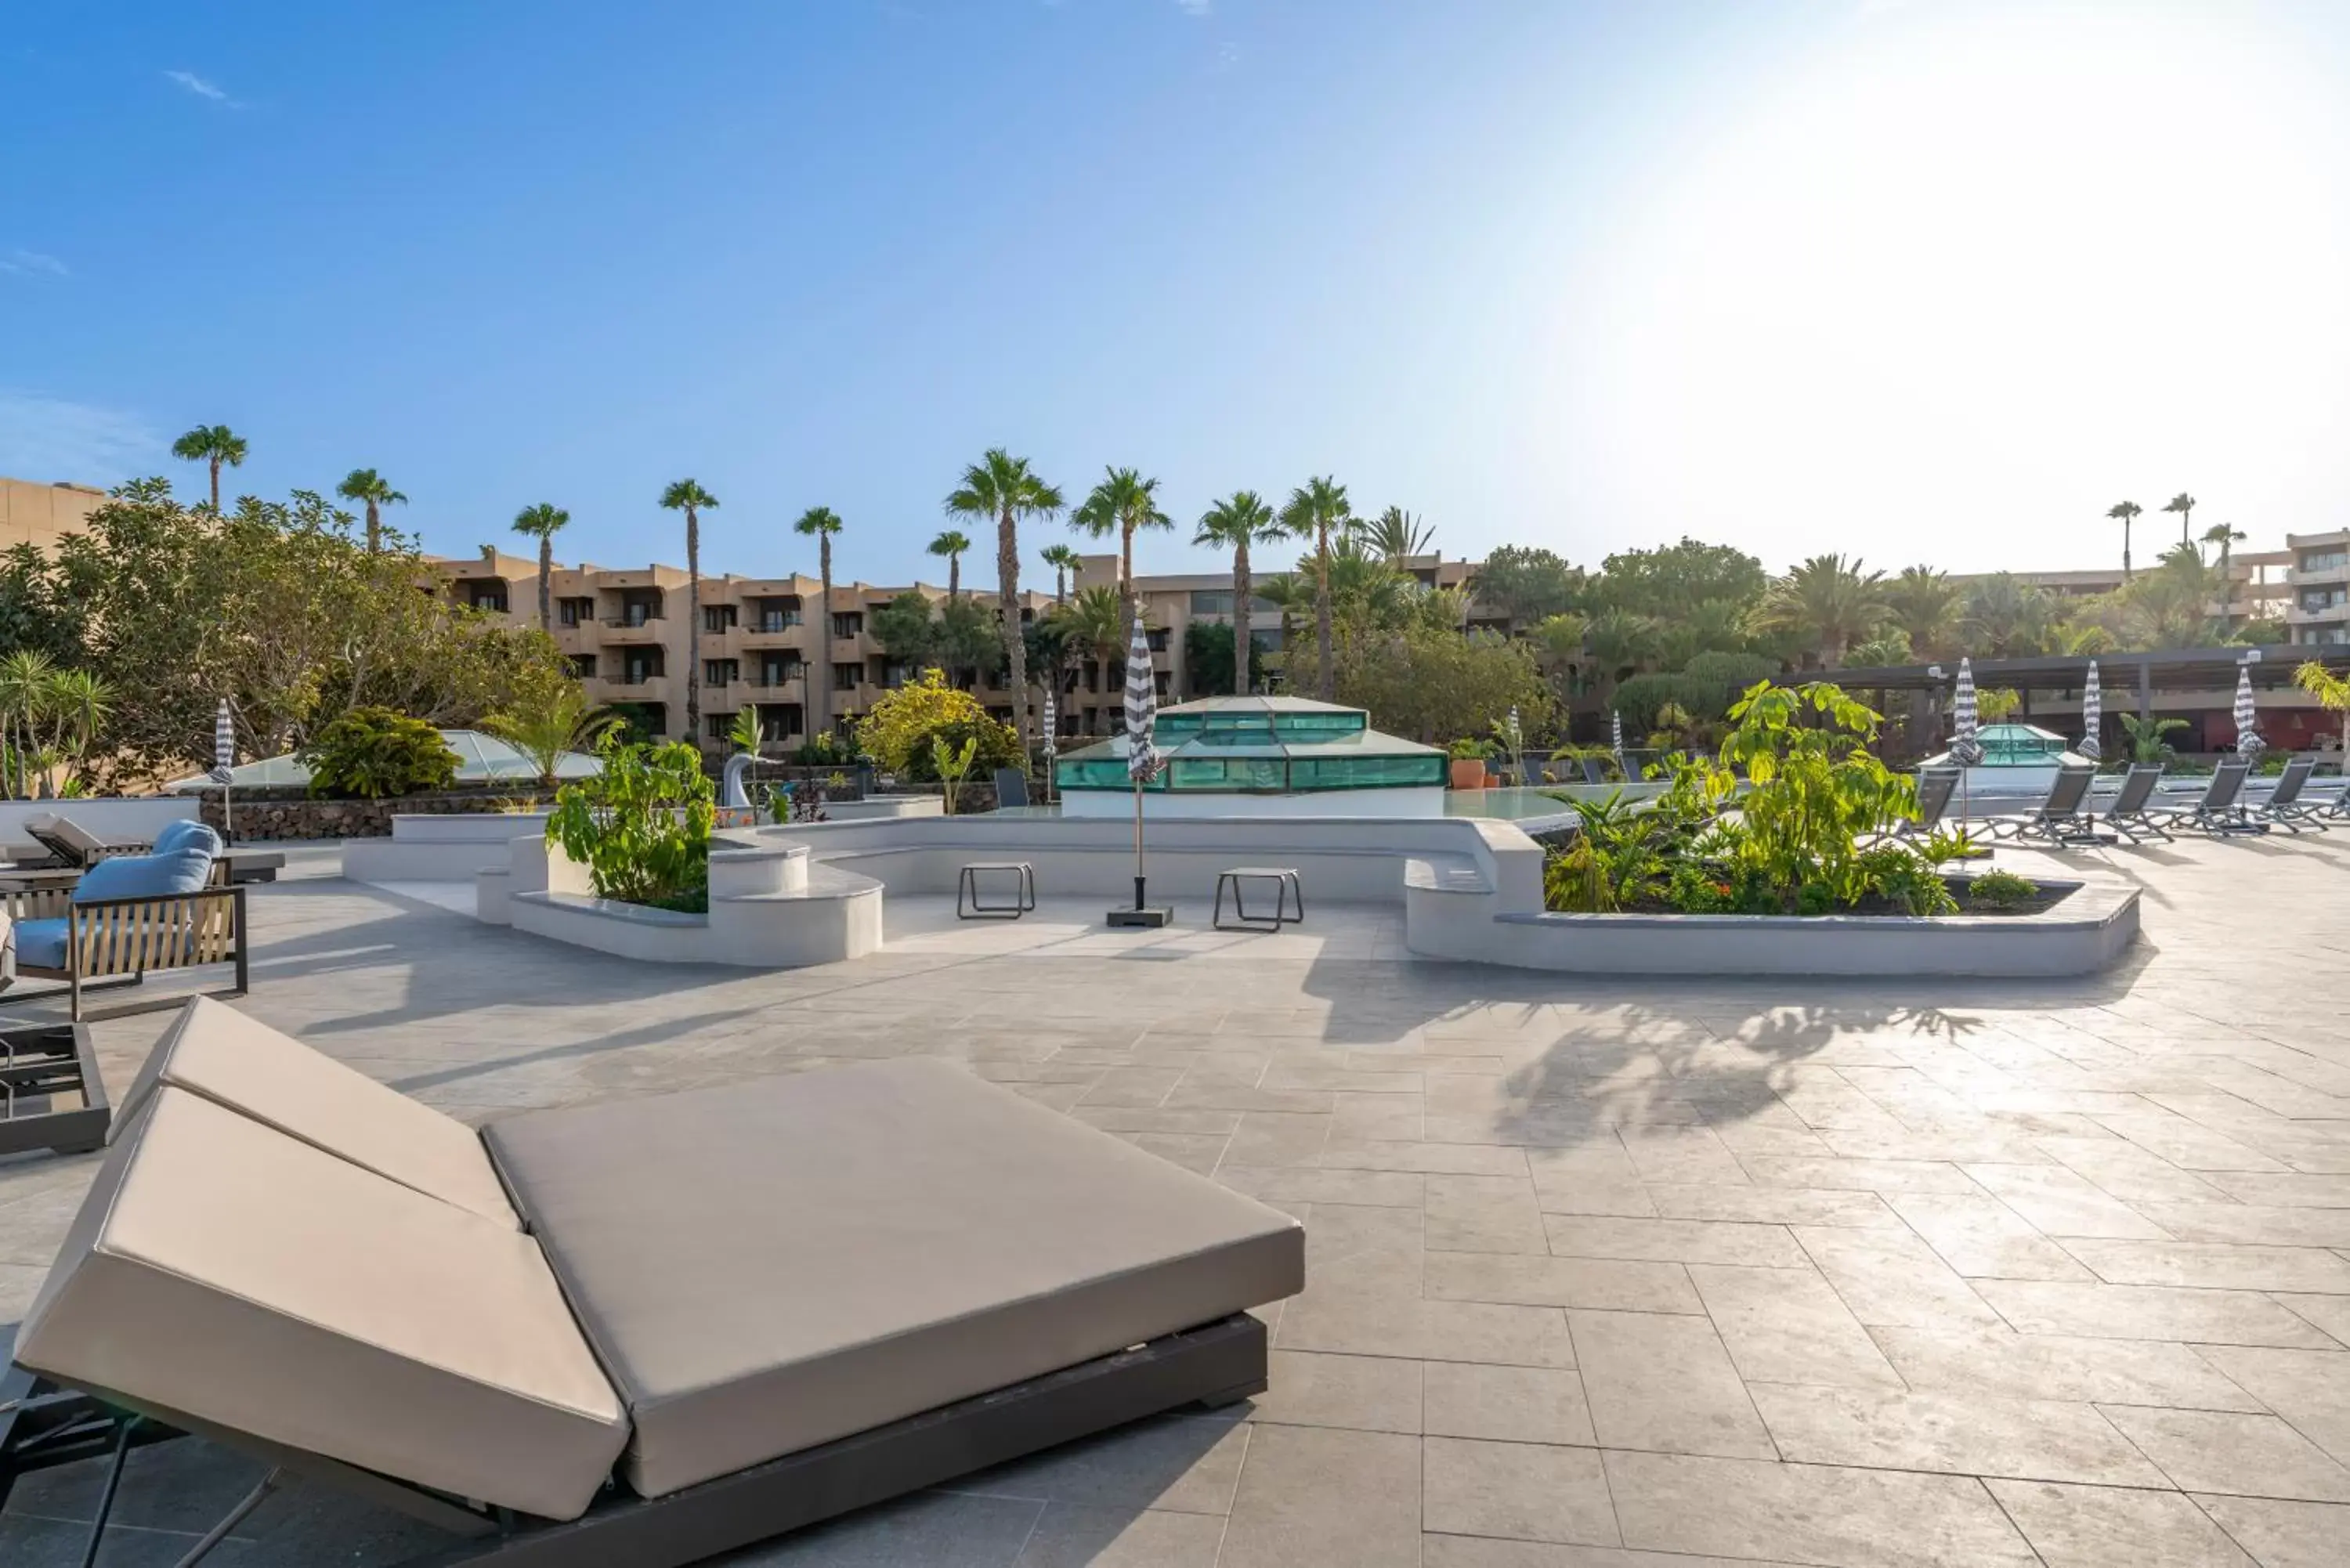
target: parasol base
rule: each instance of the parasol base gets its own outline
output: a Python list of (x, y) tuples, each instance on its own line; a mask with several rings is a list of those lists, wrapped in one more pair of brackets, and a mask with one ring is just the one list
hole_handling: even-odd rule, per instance
[(1108, 911), (1106, 917), (1107, 924), (1112, 928), (1162, 928), (1172, 924), (1172, 911), (1170, 907), (1149, 907), (1138, 908), (1121, 907)]

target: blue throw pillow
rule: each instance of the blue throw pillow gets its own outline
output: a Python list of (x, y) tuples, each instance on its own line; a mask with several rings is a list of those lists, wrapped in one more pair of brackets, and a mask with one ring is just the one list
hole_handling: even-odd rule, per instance
[(193, 892), (205, 887), (213, 857), (201, 849), (185, 847), (166, 853), (110, 857), (83, 873), (75, 886), (71, 900), (77, 905), (104, 899), (152, 898), (162, 894)]
[(218, 835), (206, 825), (196, 819), (180, 818), (168, 823), (155, 836), (151, 853), (165, 854), (185, 847), (200, 848), (208, 856), (217, 857), (224, 846)]

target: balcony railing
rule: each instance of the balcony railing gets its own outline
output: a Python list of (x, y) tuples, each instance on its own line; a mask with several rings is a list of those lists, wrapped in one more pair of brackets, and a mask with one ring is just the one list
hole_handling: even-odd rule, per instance
[(656, 611), (642, 614), (601, 618), (600, 623), (604, 628), (619, 629), (635, 628), (648, 628), (652, 623), (666, 618)]

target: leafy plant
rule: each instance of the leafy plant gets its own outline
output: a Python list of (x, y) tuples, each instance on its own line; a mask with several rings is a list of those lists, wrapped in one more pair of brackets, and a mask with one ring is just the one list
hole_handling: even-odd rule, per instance
[(1967, 885), (1968, 902), (2011, 913), (2039, 896), (2039, 885), (2015, 873), (2001, 870), (1988, 870), (1971, 878)]
[(620, 742), (608, 732), (598, 745), (604, 765), (599, 774), (563, 785), (548, 824), (548, 835), (572, 860), (586, 867), (596, 896), (629, 903), (691, 912), (707, 912), (709, 843), (715, 819), (714, 791), (695, 746), (681, 740), (653, 744)]
[(2188, 728), (2187, 721), (2177, 718), (2157, 718), (2142, 720), (2137, 714), (2123, 712), (2116, 715), (2125, 732), (2132, 761), (2141, 763), (2168, 763), (2177, 755), (2165, 737), (2170, 732)]
[(1999, 723), (2006, 720), (2020, 708), (2022, 699), (2016, 690), (2005, 688), (1994, 688), (1980, 691), (1977, 697), (1978, 716), (1984, 724)]
[(351, 709), (326, 726), (296, 756), (310, 772), (309, 794), (314, 796), (377, 799), (446, 788), (452, 783), (461, 760), (436, 729), (427, 722), (382, 707)]
[(972, 768), (978, 744), (976, 736), (963, 740), (959, 747), (951, 747), (943, 735), (933, 733), (931, 742), (932, 765), (943, 787), (944, 813), (954, 815), (962, 783)]
[(616, 713), (589, 701), (578, 684), (566, 681), (540, 704), (524, 711), (494, 714), (484, 719), (481, 729), (510, 743), (535, 765), (541, 784), (551, 789), (557, 782), (559, 767), (567, 754), (589, 750), (599, 736), (620, 722)]
[(931, 668), (902, 686), (881, 696), (858, 725), (858, 741), (881, 767), (911, 780), (925, 781), (936, 777), (934, 741), (943, 741), (951, 751), (972, 744), (976, 768), (1022, 766), (1025, 761), (1014, 729), (990, 717), (976, 698), (947, 684), (942, 671)]
[(755, 709), (747, 705), (737, 709), (728, 732), (728, 743), (739, 753), (756, 756), (764, 741)]
[(1493, 753), (1494, 747), (1492, 742), (1472, 737), (1462, 737), (1452, 742), (1448, 748), (1449, 756), (1455, 761), (1489, 759)]
[(2326, 709), (2342, 716), (2344, 753), (2350, 756), (2350, 676), (2330, 671), (2320, 661), (2309, 660), (2297, 667), (2294, 675), (2295, 683)]

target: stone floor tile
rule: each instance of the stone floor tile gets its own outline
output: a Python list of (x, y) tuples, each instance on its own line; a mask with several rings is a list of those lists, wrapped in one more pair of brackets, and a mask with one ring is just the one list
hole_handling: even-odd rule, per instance
[(2186, 1170), (2139, 1146), (2118, 1137), (2053, 1137), (2035, 1140), (2043, 1151), (2126, 1204), (2142, 1201), (2212, 1201), (2225, 1197), (2224, 1181), (2238, 1173), (2216, 1172), (2211, 1180)]
[(1162, 1511), (1095, 1509), (1048, 1503), (1016, 1561), (1015, 1568), (1214, 1568), (1226, 1526), (1222, 1518)]
[(2167, 1480), (2094, 1406), (2081, 1402), (2012, 1398), (1970, 1393), (1931, 1394), (1875, 1389), (1790, 1386), (1756, 1383), (1749, 1388), (1783, 1456), (1793, 1461), (2136, 1486), (2162, 1487)]
[(1343, 1137), (1336, 1127), (1315, 1163), (1326, 1168), (1403, 1172), (1426, 1175), (1441, 1174), (1524, 1177), (1527, 1173), (1526, 1154), (1522, 1149), (1486, 1146), (1430, 1144), (1417, 1141)]
[(1533, 1149), (1523, 1150), (1540, 1208), (1546, 1212), (1648, 1218), (1657, 1213), (1648, 1189), (1619, 1142), (1611, 1138), (1581, 1147), (1564, 1149)]
[(1596, 1440), (1580, 1376), (1575, 1372), (1459, 1363), (1425, 1363), (1423, 1429), (1430, 1435), (1515, 1442), (1591, 1446)]
[(1419, 1096), (1338, 1093), (1333, 1094), (1331, 1133), (1332, 1139), (1357, 1140), (1413, 1141), (1423, 1137), (1426, 1128), (1424, 1100)]
[(1747, 1380), (1857, 1386), (1899, 1386), (1901, 1382), (1866, 1332), (1827, 1282), (1814, 1269), (1759, 1269), (1692, 1264), (1689, 1272), (1740, 1375)]
[(1977, 1189), (1959, 1167), (1944, 1161), (1791, 1157), (1752, 1154), (1741, 1151), (1740, 1161), (1752, 1181), (1771, 1185), (1810, 1189), (1866, 1190), (1887, 1193), (1908, 1191), (1965, 1193)]
[(2350, 1534), (2350, 1506), (2219, 1496), (2198, 1496), (2193, 1500), (2263, 1568), (2340, 1568)]
[(2272, 1293), (2273, 1299), (2344, 1346), (2350, 1347), (2350, 1295), (2334, 1295), (2286, 1293)]
[(1103, 1071), (1077, 1103), (1084, 1106), (1157, 1108), (1185, 1075), (1184, 1068), (1158, 1065), (1118, 1065)]
[[(2350, 1209), (2350, 1174), (2328, 1174), (2220, 1172), (2211, 1175), (2209, 1185), (2227, 1196), (2247, 1204)], [(2208, 1200), (2208, 1195), (2180, 1194), (2181, 1201)]]
[(943, 1568), (1013, 1568), (1045, 1508), (1040, 1501), (932, 1491), (892, 1502), (724, 1557), (713, 1568), (890, 1568), (914, 1562)]
[(1561, 1256), (1683, 1262), (1706, 1262), (1769, 1267), (1801, 1267), (1805, 1256), (1784, 1226), (1555, 1214), (1544, 1217), (1552, 1253)]
[(1430, 1532), (1547, 1542), (1614, 1545), (1620, 1541), (1600, 1457), (1596, 1449), (1520, 1442), (1489, 1442), (1430, 1436), (1424, 1440), (1424, 1524)]
[(2168, 1343), (2014, 1334), (2007, 1329), (1964, 1330), (1876, 1327), (1870, 1333), (1911, 1387), (1946, 1392), (1981, 1392), (2013, 1397), (2124, 1403), (2213, 1409), (2257, 1410), (2260, 1402), (2188, 1346)]
[(2215, 1345), (2201, 1347), (2203, 1357), (2340, 1462), (2350, 1466), (2350, 1352), (2309, 1351)]
[(1618, 1137), (1641, 1180), (1648, 1183), (1745, 1185), (1750, 1179), (1738, 1159), (1709, 1126), (1626, 1130)]
[(1542, 1218), (1530, 1180), (1522, 1178), (1440, 1175), (1426, 1177), (1426, 1245), (1430, 1251), (1544, 1254), (1549, 1251)]
[(1698, 1314), (1704, 1310), (1683, 1266), (1678, 1263), (1492, 1253), (1430, 1253), (1426, 1257), (1424, 1290), (1429, 1298), (1612, 1310)]
[(1980, 1480), (1879, 1470), (1610, 1450), (1603, 1459), (1626, 1545), (1653, 1551), (1786, 1560), (1831, 1568), (2038, 1568), (2037, 1560)]
[(1286, 1306), (1274, 1342), (1282, 1349), (1422, 1360), (1456, 1360), (1570, 1368), (1575, 1364), (1563, 1314), (1556, 1308), (1457, 1300), (1403, 1297), (1376, 1292), (1335, 1297), (1310, 1291)]
[(1708, 1319), (1657, 1314), (1574, 1311), (1567, 1314), (1595, 1430), (1602, 1446), (1733, 1457), (1776, 1458), (1776, 1451), (1739, 1375)]
[(2092, 1277), (2079, 1262), (1998, 1199), (1985, 1195), (1896, 1194), (1887, 1201), (1960, 1276), (2050, 1280), (2085, 1280)]
[(2350, 1248), (2350, 1210), (2241, 1203), (2181, 1203), (2150, 1202), (2140, 1206), (2146, 1216), (2178, 1241), (2229, 1242), (2303, 1247)]
[(1246, 1166), (1305, 1166), (1313, 1164), (1329, 1135), (1330, 1118), (1326, 1115), (1295, 1114), (1272, 1111), (1244, 1110), (1225, 1153), (1226, 1162)]
[(1412, 1436), (1265, 1425), (1256, 1429), (1226, 1530), (1219, 1568), (1419, 1568), (1422, 1476), (1421, 1439)]
[(1419, 1210), (1423, 1206), (1423, 1178), (1414, 1174), (1370, 1170), (1335, 1170), (1313, 1167), (1264, 1168), (1237, 1165), (1226, 1159), (1215, 1168), (1216, 1180), (1234, 1190), (1264, 1199), (1313, 1203), (1334, 1203)]
[(1734, 1186), (1664, 1184), (1648, 1186), (1645, 1190), (1657, 1216), (1669, 1219), (1793, 1225), (1830, 1225), (1871, 1228), (1897, 1227), (1902, 1222), (1877, 1195), (1868, 1190), (1825, 1190), (1755, 1185)]
[(1654, 1552), (1617, 1548), (1542, 1543), (1467, 1536), (1428, 1534), (1423, 1541), (1423, 1568), (1798, 1568), (1789, 1563)]
[(1415, 1434), (1422, 1429), (1422, 1363), (1409, 1360), (1275, 1350), (1270, 1354), (1269, 1388), (1253, 1401), (1256, 1421)]
[(2071, 1239), (2064, 1243), (2067, 1250), (2107, 1282), (2231, 1289), (2294, 1291), (2322, 1293), (2350, 1293), (2350, 1262), (2324, 1249), (2259, 1246), (2236, 1243)]
[[(2030, 1281), (1978, 1280), (1972, 1287), (2019, 1332), (2030, 1334), (2331, 1349), (2328, 1337), (2275, 1299), (2257, 1292)], [(2303, 1299), (2350, 1302), (2350, 1298), (2324, 1297)]]
[(1985, 1483), (2049, 1568), (2253, 1568), (2252, 1561), (2189, 1500), (2176, 1491), (2130, 1490), (1995, 1480)]
[(2350, 1502), (2350, 1473), (2280, 1418), (2269, 1415), (2112, 1406), (2103, 1411), (2180, 1490), (2314, 1501)]
[(2052, 1236), (2077, 1236), (2159, 1240), (2169, 1234), (2135, 1208), (2110, 1194), (2076, 1171), (2061, 1165), (1968, 1163), (1960, 1168), (2042, 1233)]
[(1866, 1324), (1922, 1327), (1997, 1325), (1999, 1315), (1919, 1237), (1907, 1230), (1798, 1226), (1791, 1229), (1802, 1247), (1859, 1321)]
[(2152, 1108), (2147, 1112), (2096, 1116), (2093, 1119), (2109, 1130), (2186, 1171), (2280, 1172), (2289, 1168), (2241, 1141), (2179, 1116)]
[(1252, 1438), (1247, 1421), (1221, 1416), (1164, 1417), (1126, 1427), (1088, 1443), (1062, 1447), (956, 1481), (951, 1490), (969, 1494), (1098, 1507), (1144, 1509), (1222, 1515), (1230, 1510), (1235, 1483)]

